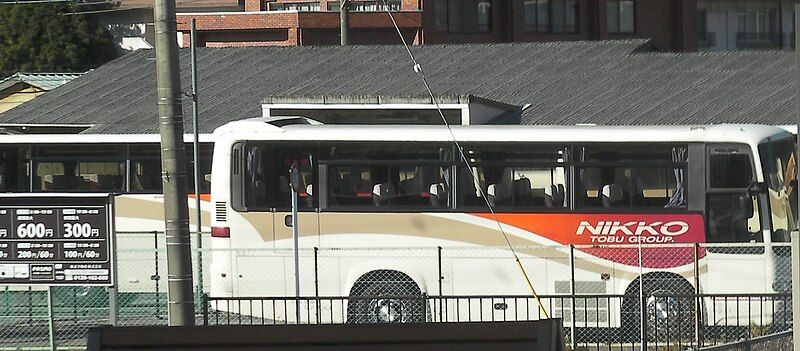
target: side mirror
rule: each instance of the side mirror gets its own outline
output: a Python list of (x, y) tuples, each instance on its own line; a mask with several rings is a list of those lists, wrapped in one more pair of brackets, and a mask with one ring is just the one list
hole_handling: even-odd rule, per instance
[(767, 188), (764, 182), (753, 182), (748, 186), (747, 191), (748, 195), (753, 196), (768, 192), (767, 191)]

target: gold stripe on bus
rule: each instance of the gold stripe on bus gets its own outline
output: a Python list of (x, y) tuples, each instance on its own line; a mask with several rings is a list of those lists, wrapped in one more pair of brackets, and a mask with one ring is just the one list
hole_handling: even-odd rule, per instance
[[(115, 217), (135, 218), (164, 221), (164, 205), (162, 199), (145, 199), (126, 196), (117, 196), (114, 200)], [(202, 226), (210, 226), (210, 220), (211, 212), (203, 210), (202, 217)], [(194, 214), (194, 209), (190, 209), (190, 224), (196, 224), (196, 220)]]
[[(327, 212), (325, 213), (301, 213), (302, 218), (315, 222), (311, 217), (316, 216), (319, 222), (301, 231), (300, 236), (304, 237), (316, 235), (319, 229), (318, 235), (359, 234), (369, 235), (374, 234), (396, 235), (438, 239), (496, 248), (504, 248), (506, 244), (501, 232), (495, 229), (462, 221), (454, 218), (415, 213), (343, 213)], [(521, 238), (510, 234), (509, 239), (517, 252), (522, 254), (562, 262), (568, 266), (569, 254), (564, 248), (568, 247), (561, 244), (561, 249)], [(615, 268), (620, 263), (602, 263), (610, 260), (594, 257), (586, 259), (579, 257), (584, 255), (578, 255), (575, 263), (576, 269), (597, 273), (599, 278), (602, 273), (613, 273), (614, 277), (631, 280), (638, 276), (638, 272)], [(265, 218), (273, 218), (262, 213), (240, 213), (257, 231), (265, 242), (273, 241), (273, 233), (267, 233), (261, 229), (266, 228), (273, 230), (271, 223), (267, 226)], [(680, 274), (690, 280), (692, 275), (692, 266), (680, 267)], [(281, 231), (280, 235), (275, 234), (277, 240), (291, 238), (290, 231)], [(705, 272), (706, 266), (701, 266), (701, 273)], [(275, 222), (278, 227), (284, 224)], [(532, 236), (537, 234), (525, 232)]]

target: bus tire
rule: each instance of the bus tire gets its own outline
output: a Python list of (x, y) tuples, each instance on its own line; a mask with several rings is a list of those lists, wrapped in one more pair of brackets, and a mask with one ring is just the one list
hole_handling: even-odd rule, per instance
[(376, 270), (362, 275), (355, 283), (350, 291), (347, 309), (347, 323), (420, 323), (425, 321), (426, 309), (426, 304), (420, 288), (414, 280), (404, 273), (394, 270)]
[[(644, 274), (644, 283), (642, 287), (642, 294), (645, 298), (645, 315), (646, 333), (645, 338), (649, 341), (686, 340), (692, 340), (694, 336), (695, 310), (695, 298), (685, 296), (694, 294), (694, 290), (691, 284), (679, 275), (662, 272)], [(640, 311), (639, 287), (640, 279), (638, 278), (626, 288), (621, 310), (621, 339), (628, 342), (637, 342), (640, 338), (642, 317)]]

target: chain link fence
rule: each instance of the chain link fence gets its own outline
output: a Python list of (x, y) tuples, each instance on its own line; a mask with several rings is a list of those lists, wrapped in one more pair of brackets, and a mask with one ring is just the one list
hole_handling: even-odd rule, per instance
[[(704, 345), (718, 341), (758, 336), (788, 328), (791, 315), (788, 299), (763, 298), (764, 294), (789, 292), (791, 274), (791, 252), (788, 244), (726, 244), (614, 246), (577, 246), (563, 245), (514, 247), (520, 263), (516, 262), (508, 247), (350, 248), (302, 248), (299, 252), (299, 295), (295, 288), (294, 252), (290, 248), (211, 250), (206, 236), (203, 250), (196, 250), (194, 263), (198, 322), (202, 321), (201, 300), (202, 292), (213, 294), (210, 264), (212, 253), (224, 251), (230, 255), (232, 284), (236, 286), (235, 296), (296, 296), (320, 298), (335, 296), (355, 298), (356, 304), (327, 304), (318, 299), (281, 306), (260, 306), (271, 312), (259, 317), (261, 322), (277, 320), (375, 322), (446, 319), (445, 309), (433, 307), (438, 302), (398, 304), (385, 296), (533, 296), (521, 272), (523, 268), (537, 294), (547, 296), (542, 305), (527, 305), (523, 308), (494, 309), (495, 305), (469, 307), (488, 316), (525, 312), (563, 318), (570, 342), (594, 340), (611, 332), (618, 340), (631, 343), (668, 338), (687, 340), (704, 340)], [(0, 350), (7, 349), (84, 349), (86, 330), (91, 326), (107, 324), (126, 325), (167, 325), (166, 247), (163, 233), (117, 233), (117, 289), (101, 287), (52, 287), (50, 304), (46, 287), (0, 286)], [(258, 314), (230, 307), (242, 319)], [(203, 254), (202, 266), (197, 264), (197, 254)], [(725, 299), (712, 294), (728, 294)], [(729, 294), (742, 294), (735, 299)]]
[[(146, 233), (116, 233), (116, 269), (116, 287), (62, 286), (50, 287), (13, 285), (0, 287), (0, 350), (38, 350), (47, 349), (70, 350), (86, 350), (86, 331), (93, 326), (114, 324), (124, 326), (147, 325), (167, 325), (167, 305), (166, 245), (163, 233), (150, 232)], [(209, 288), (201, 289), (200, 280), (195, 272), (197, 312), (200, 316), (200, 295)], [(207, 258), (204, 263), (205, 283), (208, 279)], [(193, 240), (193, 247), (197, 247), (197, 240)], [(199, 250), (194, 250), (195, 259)], [(206, 234), (204, 240), (209, 240)]]

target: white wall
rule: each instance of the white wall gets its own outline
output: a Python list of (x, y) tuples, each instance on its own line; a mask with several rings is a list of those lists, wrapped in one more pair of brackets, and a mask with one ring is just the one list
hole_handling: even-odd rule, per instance
[(122, 52), (141, 49), (149, 49), (153, 48), (154, 40), (154, 29), (151, 9), (132, 9), (100, 14), (96, 15), (100, 24), (104, 25), (109, 31), (113, 38), (115, 44), (119, 47)]

